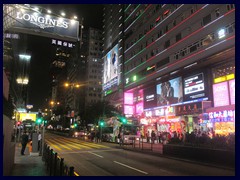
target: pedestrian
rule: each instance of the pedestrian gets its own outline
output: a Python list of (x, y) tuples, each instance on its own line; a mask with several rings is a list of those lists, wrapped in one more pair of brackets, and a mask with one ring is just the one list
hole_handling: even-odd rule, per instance
[(24, 154), (26, 146), (28, 142), (28, 134), (27, 136), (26, 131), (24, 131), (23, 135), (21, 137), (21, 145), (22, 143), (21, 155), (26, 155)]
[(96, 141), (97, 143), (100, 142), (100, 133), (101, 132), (97, 131), (96, 136)]
[(156, 135), (154, 130), (152, 130), (151, 135), (151, 143), (153, 143), (153, 145), (156, 138)]
[(42, 137), (40, 132), (39, 131), (38, 138), (38, 152), (40, 149)]
[(147, 142), (149, 143), (150, 141), (151, 135), (149, 131), (148, 130), (146, 134), (147, 138)]
[(162, 143), (162, 132), (160, 131), (158, 131), (158, 139), (159, 143)]

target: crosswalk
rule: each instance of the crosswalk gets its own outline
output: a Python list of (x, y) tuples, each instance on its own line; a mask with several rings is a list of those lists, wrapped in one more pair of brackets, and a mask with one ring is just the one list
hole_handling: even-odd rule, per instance
[(67, 151), (79, 151), (98, 150), (100, 149), (105, 150), (110, 148), (110, 147), (103, 145), (99, 143), (88, 142), (79, 140), (78, 139), (74, 139), (62, 137), (56, 137), (52, 138), (46, 138), (45, 141), (53, 150), (62, 151), (66, 152)]

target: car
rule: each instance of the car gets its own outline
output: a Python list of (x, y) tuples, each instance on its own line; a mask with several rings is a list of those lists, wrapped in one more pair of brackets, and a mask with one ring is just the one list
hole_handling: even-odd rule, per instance
[(87, 135), (87, 133), (83, 131), (76, 131), (73, 133), (73, 137), (82, 137)]

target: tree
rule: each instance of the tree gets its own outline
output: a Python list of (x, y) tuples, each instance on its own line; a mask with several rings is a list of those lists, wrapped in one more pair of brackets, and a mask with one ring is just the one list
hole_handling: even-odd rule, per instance
[(103, 117), (111, 117), (116, 115), (117, 114), (121, 114), (116, 107), (110, 104), (109, 102), (105, 101), (100, 101), (96, 103), (94, 103), (90, 105), (86, 108), (85, 113), (83, 116), (83, 118), (85, 121), (85, 127), (88, 124), (97, 124), (99, 119)]

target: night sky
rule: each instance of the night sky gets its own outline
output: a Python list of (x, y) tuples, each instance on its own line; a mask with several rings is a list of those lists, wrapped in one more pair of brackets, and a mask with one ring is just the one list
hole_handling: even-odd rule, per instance
[[(47, 103), (46, 100), (51, 94), (51, 89), (50, 66), (51, 62), (55, 52), (51, 52), (51, 38), (49, 38), (38, 36), (30, 35), (30, 40), (28, 44), (28, 49), (32, 52), (31, 67), (30, 71), (29, 94), (29, 104), (33, 105), (32, 111), (36, 111), (40, 108), (46, 108), (43, 106)], [(60, 14), (61, 9), (66, 13), (66, 18), (68, 18), (68, 15), (72, 17), (73, 15), (77, 15), (78, 18), (83, 17), (84, 19), (83, 25), (85, 30), (89, 27), (97, 28), (101, 29), (103, 24), (102, 23), (103, 14), (102, 11), (103, 5), (98, 5), (90, 4), (92, 5), (84, 4), (54, 4), (49, 5), (45, 4), (41, 4), (40, 7), (49, 8), (55, 14)]]

